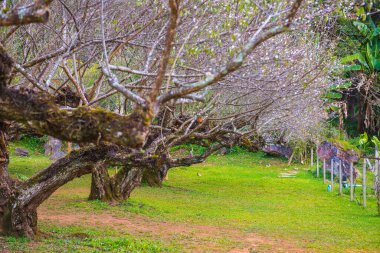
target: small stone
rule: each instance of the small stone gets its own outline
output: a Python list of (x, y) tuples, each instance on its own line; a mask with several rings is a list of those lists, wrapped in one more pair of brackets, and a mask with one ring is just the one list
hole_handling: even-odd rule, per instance
[(26, 157), (30, 156), (29, 155), (29, 151), (25, 149), (20, 148), (16, 148), (15, 153), (17, 156)]

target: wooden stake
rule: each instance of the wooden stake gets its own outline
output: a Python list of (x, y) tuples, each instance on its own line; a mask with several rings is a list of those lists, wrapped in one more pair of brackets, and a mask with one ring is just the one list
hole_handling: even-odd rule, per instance
[[(380, 202), (380, 167), (379, 165), (380, 163), (378, 159), (375, 159), (374, 168), (374, 172), (375, 178), (374, 176), (375, 189), (375, 193), (377, 197), (378, 195), (379, 204)], [(376, 144), (375, 149), (375, 158), (379, 158), (379, 148)], [(379, 212), (380, 210), (380, 205), (379, 207)]]
[(323, 163), (323, 181), (325, 184), (326, 180), (326, 161), (324, 158)]
[(362, 179), (362, 186), (363, 202), (363, 207), (366, 207), (366, 162), (367, 161), (363, 160), (363, 170), (362, 174), (363, 172)]
[[(365, 159), (365, 161), (366, 161), (368, 166), (371, 171), (373, 167), (372, 164), (371, 164), (369, 159)], [(375, 169), (376, 169), (374, 166), (374, 173), (375, 172), (376, 172)], [(376, 174), (376, 173), (375, 173), (375, 174)]]
[(290, 166), (293, 158), (294, 157), (294, 153), (295, 153), (293, 150), (291, 157), (290, 157), (288, 162), (288, 166)]
[(377, 198), (378, 214), (380, 217), (380, 170), (379, 153), (379, 148), (376, 144), (375, 149), (375, 159), (376, 157), (375, 164), (375, 191), (377, 194)]
[(314, 164), (313, 153), (313, 148), (311, 148), (311, 166), (315, 165)]
[(330, 182), (331, 187), (331, 191), (333, 191), (333, 186), (334, 172), (334, 163), (332, 158), (331, 163), (331, 171), (330, 169), (331, 173), (331, 184)]
[(342, 184), (342, 162), (340, 159), (339, 164), (339, 192), (341, 196), (343, 192), (342, 191), (342, 187), (343, 189)]
[(319, 158), (317, 154), (317, 163), (316, 168), (317, 178), (319, 178)]
[(354, 181), (353, 176), (353, 164), (351, 161), (350, 166), (350, 201), (353, 201), (354, 199), (353, 192), (354, 194), (354, 186), (353, 179)]

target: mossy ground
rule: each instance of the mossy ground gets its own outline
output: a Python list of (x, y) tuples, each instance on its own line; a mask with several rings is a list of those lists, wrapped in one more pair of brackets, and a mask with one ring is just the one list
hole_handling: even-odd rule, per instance
[[(269, 158), (260, 153), (241, 153), (225, 156), (212, 156), (205, 163), (185, 168), (178, 168), (170, 171), (169, 178), (161, 189), (142, 186), (133, 192), (130, 200), (120, 205), (110, 206), (98, 201), (87, 201), (90, 185), (90, 176), (75, 180), (56, 192), (42, 207), (40, 211), (73, 215), (80, 213), (85, 214), (100, 215), (106, 213), (122, 219), (126, 217), (143, 217), (154, 222), (169, 222), (183, 226), (189, 224), (241, 231), (242, 235), (253, 233), (269, 238), (288, 241), (307, 252), (380, 252), (380, 218), (377, 214), (373, 190), (369, 189), (368, 207), (365, 209), (359, 205), (360, 194), (358, 190), (355, 202), (349, 202), (349, 195), (339, 196), (336, 190), (328, 193), (321, 179), (315, 178), (314, 171), (306, 166), (287, 166), (285, 160)], [(44, 236), (32, 243), (23, 239), (3, 238), (1, 244), (9, 248), (11, 252), (89, 252), (180, 252), (190, 250), (187, 246), (187, 240), (191, 240), (191, 236), (183, 235), (172, 238), (160, 238), (160, 235), (140, 235), (122, 233), (112, 226), (101, 227), (97, 226), (92, 227), (80, 222), (75, 225), (58, 225), (41, 219), (39, 225)], [(48, 159), (39, 154), (28, 158), (12, 158), (10, 172), (26, 178), (50, 163)], [(203, 251), (207, 252), (207, 240), (212, 241), (213, 245), (218, 244), (218, 252), (226, 252), (232, 248), (242, 246), (240, 242), (227, 234), (222, 238), (208, 238), (196, 243), (205, 244)], [(279, 178), (280, 173), (298, 171), (295, 178)], [(255, 252), (275, 252), (272, 246), (264, 246)]]

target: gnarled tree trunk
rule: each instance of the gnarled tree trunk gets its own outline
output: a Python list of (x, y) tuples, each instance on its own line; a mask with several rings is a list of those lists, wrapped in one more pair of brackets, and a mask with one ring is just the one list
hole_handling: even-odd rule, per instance
[(203, 155), (188, 157), (177, 159), (172, 159), (165, 155), (141, 157), (140, 155), (132, 156), (129, 161), (125, 160), (123, 161), (126, 165), (112, 177), (110, 177), (107, 169), (101, 164), (96, 166), (93, 171), (92, 176), (91, 192), (89, 198), (91, 200), (99, 200), (113, 204), (119, 203), (126, 200), (130, 197), (131, 192), (143, 182), (152, 187), (161, 187), (162, 183), (170, 168), (190, 165), (203, 162), (208, 156), (221, 147), (220, 145), (210, 148)]
[(140, 167), (136, 167), (132, 166), (134, 167), (126, 167), (118, 173), (115, 176), (115, 188), (118, 189), (118, 195), (124, 200), (128, 199), (129, 198), (132, 191), (141, 184), (142, 175), (144, 170)]
[(89, 200), (101, 200), (105, 202), (112, 203), (117, 203), (121, 201), (121, 200), (117, 194), (116, 194), (114, 181), (112, 177), (110, 177), (107, 169), (104, 165), (103, 163), (97, 163), (94, 167), (92, 171), (91, 191), (90, 193)]
[(14, 180), (9, 177), (8, 169), (9, 157), (7, 148), (6, 125), (5, 123), (0, 123), (0, 233), (10, 235), (21, 235), (30, 236), (35, 234), (37, 230), (37, 214), (35, 210), (26, 210), (20, 209), (16, 203), (18, 192), (18, 187), (21, 183)]
[[(134, 152), (123, 152), (119, 147), (107, 145), (83, 149), (71, 153), (65, 157), (60, 159), (25, 182), (17, 182), (11, 179), (8, 174), (8, 153), (6, 148), (5, 127), (1, 122), (7, 120), (24, 123), (30, 126), (40, 133), (50, 135), (65, 140), (80, 143), (93, 143), (110, 142), (132, 148), (141, 148), (149, 132), (150, 121), (153, 116), (151, 107), (137, 109), (128, 116), (122, 116), (99, 109), (83, 108), (72, 110), (64, 110), (50, 97), (27, 88), (17, 89), (7, 87), (13, 67), (13, 62), (0, 43), (0, 174), (0, 232), (4, 234), (32, 237), (37, 233), (37, 207), (51, 195), (58, 188), (75, 178), (92, 172), (95, 163), (102, 161), (108, 163), (125, 159)], [(130, 173), (120, 176), (116, 182), (126, 186), (136, 184), (139, 180), (128, 181), (134, 169)], [(121, 196), (129, 196), (130, 191), (122, 191)]]
[(99, 200), (113, 204), (119, 203), (128, 199), (131, 193), (136, 187), (140, 186), (141, 182), (145, 182), (152, 187), (158, 187), (162, 186), (162, 182), (166, 175), (170, 166), (170, 160), (165, 156), (157, 157), (153, 158), (148, 156), (146, 157), (141, 157), (141, 155), (131, 157), (129, 161), (125, 160), (123, 169), (118, 171), (113, 177), (110, 177), (107, 169), (101, 165), (97, 165), (94, 169), (92, 175), (91, 191), (89, 198), (91, 200)]
[[(10, 235), (24, 236), (33, 238), (37, 231), (37, 207), (41, 204), (55, 192), (59, 187), (76, 178), (92, 172), (94, 165), (101, 161), (105, 163), (112, 162), (118, 159), (118, 155), (122, 151), (116, 146), (104, 146), (98, 147), (91, 147), (76, 151), (65, 157), (60, 159), (25, 182), (21, 183), (17, 183), (5, 184), (3, 180), (1, 184), (5, 186), (1, 190), (2, 198), (2, 200), (7, 200), (7, 202), (2, 201), (3, 210), (0, 214), (1, 226), (0, 230), (3, 234)], [(9, 179), (6, 172), (0, 175), (4, 179)]]
[(132, 191), (141, 184), (141, 181), (143, 173), (143, 168), (137, 167), (129, 167), (125, 166), (115, 175), (111, 177), (108, 172), (107, 168), (102, 164), (97, 164), (93, 170), (92, 175), (91, 190), (89, 200), (99, 200), (113, 204), (119, 203), (129, 198)]
[(8, 172), (8, 168), (9, 158), (7, 147), (6, 130), (6, 126), (4, 122), (0, 122), (0, 233), (3, 233), (9, 229), (10, 225), (10, 199), (12, 195), (12, 185), (13, 183), (9, 176)]
[(171, 168), (170, 161), (166, 156), (164, 156), (150, 162), (145, 168), (143, 175), (142, 182), (147, 184), (151, 187), (162, 187), (162, 184), (170, 168)]

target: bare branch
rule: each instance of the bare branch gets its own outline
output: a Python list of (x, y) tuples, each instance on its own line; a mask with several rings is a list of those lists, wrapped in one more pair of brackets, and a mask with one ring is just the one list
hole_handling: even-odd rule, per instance
[[(110, 69), (129, 73), (143, 76), (156, 77), (159, 75), (156, 73), (151, 73), (144, 71), (136, 70), (123, 66), (109, 65)], [(201, 77), (205, 76), (201, 74), (196, 74), (180, 75), (176, 75), (164, 74), (165, 77), (170, 77), (168, 76), (179, 78), (184, 78), (197, 77)]]
[(74, 85), (75, 86), (77, 91), (81, 98), (81, 99), (86, 106), (88, 103), (88, 101), (86, 97), (84, 92), (81, 87), (77, 81), (70, 72), (70, 71), (67, 67), (65, 63), (64, 63), (62, 67), (62, 68), (70, 80)]
[(17, 64), (14, 64), (15, 69), (23, 75), (28, 81), (32, 83), (32, 85), (39, 89), (40, 91), (46, 90), (44, 86), (36, 79), (24, 69), (21, 65), (16, 63)]
[(101, 3), (101, 29), (102, 37), (103, 53), (105, 60), (103, 65), (102, 63), (102, 70), (104, 74), (108, 79), (108, 82), (110, 85), (112, 87), (123, 94), (125, 97), (136, 103), (140, 106), (144, 108), (148, 107), (147, 106), (146, 100), (142, 98), (133, 92), (129, 90), (121, 85), (120, 84), (117, 77), (111, 71), (109, 65), (109, 59), (107, 51), (106, 43), (105, 38), (104, 17), (104, 1), (102, 0)]
[(242, 51), (239, 53), (232, 59), (222, 68), (218, 71), (206, 75), (204, 80), (188, 84), (187, 86), (177, 91), (173, 91), (162, 95), (158, 98), (159, 103), (164, 103), (172, 99), (179, 98), (186, 95), (199, 91), (206, 87), (214, 84), (221, 80), (226, 76), (235, 71), (243, 65), (245, 59), (260, 45), (264, 42), (273, 37), (277, 35), (285, 32), (289, 30), (289, 27), (295, 16), (303, 0), (296, 0), (289, 12), (286, 18), (285, 24), (274, 27), (264, 32), (263, 30), (269, 22), (272, 17), (270, 15), (267, 19), (250, 39), (247, 44), (243, 47)]
[(153, 87), (153, 89), (150, 95), (150, 99), (152, 102), (156, 101), (158, 94), (163, 82), (170, 55), (172, 49), (175, 36), (176, 33), (177, 21), (179, 14), (179, 6), (180, 0), (169, 0), (169, 4), (171, 12), (170, 15), (170, 21), (167, 34), (166, 39), (165, 51), (164, 51), (161, 59), (159, 71)]
[(14, 9), (7, 13), (0, 13), (0, 26), (24, 25), (32, 23), (46, 23), (48, 20), (50, 15), (50, 11), (48, 7), (53, 0), (37, 0), (33, 5), (21, 7)]

